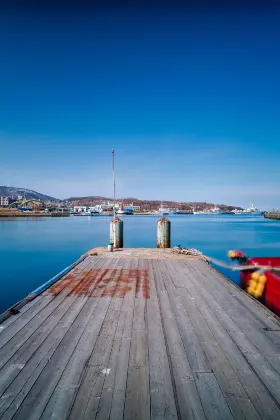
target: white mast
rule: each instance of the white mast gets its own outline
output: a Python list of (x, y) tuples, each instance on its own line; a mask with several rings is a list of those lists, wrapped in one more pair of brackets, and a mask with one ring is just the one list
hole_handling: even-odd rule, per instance
[(116, 242), (115, 233), (115, 221), (116, 217), (115, 208), (115, 173), (114, 156), (114, 148), (112, 151), (112, 161), (113, 179), (113, 207), (114, 223), (113, 227), (114, 239), (114, 247)]

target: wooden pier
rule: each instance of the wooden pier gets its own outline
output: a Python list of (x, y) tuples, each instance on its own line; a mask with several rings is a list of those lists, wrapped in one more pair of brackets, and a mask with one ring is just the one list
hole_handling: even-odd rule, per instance
[(31, 217), (29, 218), (40, 217), (44, 218), (47, 217), (69, 217), (71, 213), (65, 212), (46, 212), (40, 211), (42, 212), (31, 211), (27, 212), (23, 211), (12, 211), (6, 210), (8, 211), (0, 211), (0, 218), (26, 218)]
[(95, 249), (60, 279), (18, 310), (14, 308), (0, 326), (0, 419), (33, 420), (60, 419), (123, 419), (127, 420), (142, 419), (280, 419), (280, 325), (278, 319), (261, 305), (209, 266), (202, 258), (177, 255), (166, 249), (125, 249), (110, 253), (102, 249)]
[(264, 212), (264, 217), (269, 219), (280, 220), (280, 213), (266, 212), (265, 214)]

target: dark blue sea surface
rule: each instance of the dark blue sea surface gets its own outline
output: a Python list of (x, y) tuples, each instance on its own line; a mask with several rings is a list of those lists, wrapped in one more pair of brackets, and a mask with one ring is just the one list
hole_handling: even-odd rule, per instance
[[(72, 216), (68, 218), (40, 218), (4, 219), (0, 220), (0, 313), (15, 303), (77, 259), (84, 253), (95, 246), (107, 246), (109, 239), (109, 223), (111, 218), (107, 216), (81, 217)], [(227, 253), (228, 249), (243, 249), (250, 255), (268, 255), (275, 256), (280, 255), (280, 222), (266, 219), (261, 216), (231, 215), (176, 215), (167, 217), (171, 220), (172, 244), (196, 248), (206, 255), (228, 262)], [(156, 223), (159, 216), (124, 216), (124, 247), (156, 247)], [(236, 284), (239, 280), (239, 274), (226, 269), (220, 270)]]

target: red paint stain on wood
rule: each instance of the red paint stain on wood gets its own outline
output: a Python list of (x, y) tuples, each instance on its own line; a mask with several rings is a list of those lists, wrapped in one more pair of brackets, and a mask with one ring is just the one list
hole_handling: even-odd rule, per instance
[(64, 290), (69, 296), (80, 296), (87, 295), (91, 297), (123, 297), (128, 293), (134, 291), (136, 298), (150, 298), (150, 286), (148, 270), (144, 269), (100, 269), (84, 270), (76, 268), (75, 269), (62, 278), (62, 279), (50, 287), (46, 292), (56, 296)]

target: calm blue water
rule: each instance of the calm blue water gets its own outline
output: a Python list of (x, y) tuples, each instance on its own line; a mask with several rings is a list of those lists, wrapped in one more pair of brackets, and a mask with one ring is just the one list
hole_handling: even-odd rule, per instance
[[(0, 220), (0, 313), (76, 260), (79, 256), (95, 246), (107, 246), (109, 238), (109, 225), (110, 217), (87, 217), (19, 219)], [(177, 215), (168, 217), (172, 223), (172, 245), (180, 244), (185, 247), (193, 247), (201, 250), (204, 254), (227, 261), (227, 250), (232, 249), (246, 248), (250, 255), (280, 255), (280, 221), (266, 220), (263, 216), (205, 215)], [(155, 247), (156, 223), (158, 216), (124, 216), (124, 229), (125, 247)], [(238, 275), (228, 270), (222, 272), (238, 284)]]

